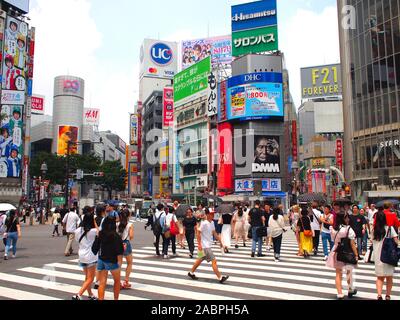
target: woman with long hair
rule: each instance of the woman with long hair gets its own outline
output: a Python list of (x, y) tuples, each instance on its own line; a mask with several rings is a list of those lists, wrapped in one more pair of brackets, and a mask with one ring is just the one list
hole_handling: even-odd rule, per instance
[(192, 259), (194, 256), (195, 245), (194, 241), (195, 237), (195, 232), (197, 224), (197, 220), (194, 216), (193, 214), (193, 210), (189, 207), (186, 212), (186, 215), (183, 221), (184, 232), (189, 248), (190, 254), (189, 252), (189, 257)]
[(328, 268), (336, 269), (336, 288), (338, 293), (336, 297), (340, 300), (344, 299), (342, 284), (343, 272), (345, 271), (347, 274), (347, 281), (349, 288), (348, 297), (351, 298), (358, 293), (357, 289), (354, 287), (353, 270), (355, 267), (355, 265), (345, 263), (337, 260), (337, 251), (339, 244), (344, 239), (349, 239), (351, 249), (354, 254), (356, 260), (358, 260), (358, 252), (356, 242), (356, 235), (354, 231), (350, 226), (350, 217), (348, 213), (341, 213), (336, 216), (335, 227), (330, 227), (332, 240), (334, 241), (334, 247), (331, 252), (328, 258), (327, 265)]
[(293, 212), (290, 219), (293, 232), (295, 233), (296, 239), (298, 246), (299, 250), (297, 254), (297, 256), (303, 256), (303, 251), (301, 246), (299, 229), (298, 228), (297, 226), (300, 218), (301, 216), (301, 210), (300, 206), (296, 205), (292, 208)]
[(233, 215), (229, 213), (224, 213), (220, 219), (219, 224), (222, 225), (222, 229), (221, 238), (224, 252), (229, 254), (229, 249), (231, 245), (232, 233), (232, 223)]
[(99, 232), (98, 241), (95, 245), (94, 251), (99, 252), (99, 257), (97, 266), (99, 286), (98, 293), (99, 300), (104, 300), (107, 282), (108, 272), (111, 272), (114, 282), (114, 300), (118, 300), (120, 292), (121, 269), (124, 250), (123, 241), (116, 231), (116, 219), (112, 217), (106, 217), (103, 222), (101, 231)]
[(10, 212), (9, 210), (9, 215), (5, 222), (5, 232), (2, 238), (6, 239), (6, 242), (4, 260), (8, 260), (8, 254), (11, 247), (12, 245), (13, 254), (12, 258), (16, 258), (17, 246), (17, 242), (20, 237), (21, 239), (21, 230), (20, 226), (19, 219), (15, 210), (11, 210)]
[(131, 272), (132, 272), (133, 258), (132, 254), (133, 252), (131, 242), (134, 237), (134, 228), (133, 223), (129, 223), (129, 219), (131, 215), (130, 210), (126, 209), (121, 212), (120, 221), (117, 225), (117, 231), (121, 238), (123, 242), (124, 250), (123, 256), (124, 256), (127, 263), (126, 271), (125, 276), (125, 281), (120, 285), (124, 289), (129, 289), (132, 287), (129, 281)]
[(79, 254), (79, 262), (80, 266), (83, 270), (85, 276), (85, 280), (78, 294), (72, 297), (72, 300), (82, 300), (82, 297), (85, 291), (87, 291), (89, 295), (89, 300), (98, 300), (93, 294), (91, 287), (94, 281), (98, 256), (92, 252), (92, 247), (97, 235), (97, 229), (95, 225), (95, 218), (93, 213), (86, 211), (82, 221), (81, 225), (75, 232), (75, 239), (78, 243), (79, 247), (78, 256)]
[(378, 294), (378, 300), (383, 300), (382, 295), (383, 287), (386, 280), (386, 296), (385, 300), (391, 300), (391, 293), (393, 286), (393, 278), (395, 270), (395, 267), (384, 263), (381, 261), (382, 249), (384, 241), (387, 237), (393, 238), (398, 246), (398, 236), (394, 228), (387, 226), (387, 221), (385, 213), (381, 209), (376, 215), (376, 220), (373, 232), (373, 252), (375, 260), (375, 271), (377, 278), (376, 285)]
[(273, 211), (273, 215), (270, 217), (269, 224), (269, 228), (271, 229), (271, 233), (273, 244), (275, 262), (279, 262), (280, 260), (281, 249), (283, 237), (283, 233), (286, 232), (285, 227), (285, 222), (284, 217), (279, 213), (281, 213), (279, 208), (275, 208)]
[(308, 210), (304, 207), (301, 212), (301, 216), (299, 219), (297, 226), (297, 231), (299, 234), (300, 241), (301, 247), (302, 252), (305, 259), (309, 258), (313, 250), (313, 234)]
[(236, 240), (235, 244), (235, 248), (238, 249), (239, 247), (239, 239), (240, 237), (243, 241), (243, 246), (246, 247), (246, 231), (245, 227), (246, 221), (246, 217), (242, 206), (240, 205), (239, 204), (238, 209), (234, 215), (233, 219), (234, 231), (235, 240)]

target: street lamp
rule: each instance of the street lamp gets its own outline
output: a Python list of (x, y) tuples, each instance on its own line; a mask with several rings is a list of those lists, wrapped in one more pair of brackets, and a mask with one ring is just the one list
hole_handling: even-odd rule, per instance
[[(41, 191), (43, 186), (43, 194), (44, 200), (43, 198), (45, 205), (47, 202), (46, 195), (46, 191), (45, 178), (48, 171), (48, 167), (46, 163), (44, 162), (43, 162), (40, 169), (42, 173), (40, 188), (39, 195), (41, 195)], [(43, 208), (41, 208), (41, 213), (40, 215), (41, 219), (40, 223), (43, 224), (45, 224), (44, 217), (45, 219), (43, 212)], [(46, 209), (47, 211), (47, 208)]]

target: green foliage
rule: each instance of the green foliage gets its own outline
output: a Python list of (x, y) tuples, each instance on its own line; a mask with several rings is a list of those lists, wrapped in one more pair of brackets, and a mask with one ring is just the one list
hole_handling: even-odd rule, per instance
[(65, 183), (66, 167), (66, 162), (64, 157), (60, 157), (55, 154), (41, 153), (31, 160), (30, 167), (30, 173), (31, 177), (37, 177), (42, 176), (41, 165), (45, 162), (48, 167), (48, 171), (44, 178), (50, 180), (52, 184), (61, 184), (61, 185)]
[(125, 183), (125, 179), (127, 175), (126, 170), (122, 166), (120, 161), (105, 161), (101, 166), (99, 171), (104, 172), (104, 177), (98, 178), (99, 184), (109, 191), (110, 199), (111, 197), (111, 191), (124, 191), (126, 187)]

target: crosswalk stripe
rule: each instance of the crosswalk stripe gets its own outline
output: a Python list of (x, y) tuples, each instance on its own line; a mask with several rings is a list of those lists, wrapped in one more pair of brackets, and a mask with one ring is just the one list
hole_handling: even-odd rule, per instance
[[(328, 279), (318, 277), (318, 274), (312, 273), (304, 276), (288, 275), (284, 273), (284, 269), (280, 268), (264, 267), (259, 266), (255, 268), (254, 266), (247, 266), (249, 269), (260, 270), (260, 271), (234, 269), (237, 265), (232, 263), (218, 262), (222, 272), (230, 274), (235, 274), (243, 276), (258, 277), (258, 283), (261, 283), (263, 277), (276, 280), (274, 282), (264, 283), (268, 286), (277, 286), (277, 282), (281, 280), (305, 282), (315, 284), (313, 285), (302, 285), (298, 283), (293, 284), (281, 281), (281, 283), (284, 287), (293, 289), (294, 290), (302, 290), (314, 292), (321, 290), (322, 293), (331, 293), (328, 288), (320, 287), (315, 287), (322, 284), (329, 285), (333, 288), (335, 288), (335, 273), (331, 272), (329, 275), (332, 276)], [(374, 284), (358, 282), (356, 287), (366, 289), (375, 290), (376, 288)], [(173, 260), (181, 263), (178, 266), (184, 268), (189, 266), (188, 265), (180, 262), (185, 262), (185, 259), (177, 258)], [(164, 261), (162, 265), (170, 267), (178, 267), (177, 263), (168, 263)], [(141, 263), (147, 255), (136, 255), (135, 253), (134, 257), (140, 258), (139, 263)], [(207, 270), (207, 267), (200, 267), (199, 270)], [(400, 292), (398, 289), (393, 289), (393, 293)], [(371, 276), (371, 282), (377, 279)], [(268, 271), (274, 271), (278, 273), (267, 272)], [(264, 270), (265, 272), (259, 272)], [(396, 294), (392, 295), (396, 297)]]
[(22, 296), (24, 300), (32, 300), (36, 301), (36, 300), (40, 301), (47, 300), (51, 301), (60, 300), (62, 299), (60, 299), (46, 295), (43, 295), (24, 291), (11, 288), (4, 287), (0, 287), (0, 296), (6, 298), (12, 299), (15, 300), (20, 300)]
[[(8, 274), (0, 273), (0, 280), (8, 282), (16, 283), (21, 284), (28, 286), (39, 288), (43, 290), (53, 290), (61, 292), (70, 294), (71, 296), (77, 294), (81, 287), (58, 282), (54, 281), (49, 281), (36, 279), (27, 277)], [(120, 300), (149, 300), (140, 297), (132, 296), (120, 295)], [(106, 299), (113, 300), (113, 294), (109, 293), (106, 293)], [(49, 276), (49, 270), (42, 269), (44, 276)], [(23, 295), (21, 295), (21, 299), (25, 299)], [(83, 276), (78, 280), (83, 280)]]
[[(304, 295), (300, 295), (289, 293), (281, 293), (281, 292), (240, 287), (228, 284), (223, 286), (207, 282), (207, 288), (218, 291), (224, 291), (224, 299), (230, 299), (227, 292), (233, 292), (239, 294), (257, 296), (265, 298), (285, 299), (294, 300), (326, 300), (314, 296)], [(145, 266), (141, 266), (136, 264), (134, 266), (134, 270), (130, 278), (137, 280), (153, 280), (159, 282), (171, 283), (184, 285), (187, 289), (190, 296), (191, 294), (190, 287), (204, 288), (204, 283), (199, 282), (195, 282), (191, 280), (182, 280), (178, 278), (173, 278), (172, 282), (170, 278), (157, 276), (153, 274), (151, 275), (136, 272), (138, 271), (147, 272), (154, 272), (156, 275), (166, 271), (168, 274), (180, 276), (184, 276), (187, 274), (173, 269), (165, 269), (163, 264), (159, 262), (158, 268)], [(250, 278), (243, 279), (235, 278), (230, 281), (239, 283), (260, 285), (260, 281), (255, 279), (248, 279)], [(50, 265), (56, 268), (60, 268), (70, 270), (77, 270), (76, 266), (57, 263)], [(202, 274), (200, 278), (217, 281), (215, 275)], [(202, 269), (207, 269), (203, 267)], [(270, 282), (271, 287), (272, 282)]]
[[(213, 300), (237, 300), (236, 298), (228, 296), (220, 296), (212, 294), (203, 293), (195, 292), (192, 290), (183, 290), (158, 286), (149, 285), (145, 284), (140, 284), (133, 289), (136, 291), (140, 291), (149, 292), (153, 293), (156, 292), (162, 295), (171, 296), (188, 299)], [(53, 276), (71, 280), (83, 280), (82, 275), (52, 270), (45, 270), (37, 268), (24, 268), (19, 271), (36, 274)], [(184, 281), (177, 279), (173, 279), (165, 277), (160, 277), (153, 275), (149, 276), (149, 275), (135, 273), (135, 275), (140, 276), (139, 280), (140, 279), (145, 280), (153, 280), (159, 282), (179, 284), (188, 285), (189, 281)]]
[[(262, 261), (252, 261), (250, 265), (257, 266), (253, 268), (243, 264), (243, 262), (239, 263), (235, 263), (235, 267), (255, 269), (263, 270), (268, 271), (275, 271), (281, 273), (285, 271), (290, 272), (295, 272), (300, 274), (331, 277), (335, 271), (326, 267), (325, 265), (322, 265), (318, 268), (303, 268), (306, 266), (303, 264), (297, 263), (291, 263), (289, 264), (282, 262), (277, 263), (272, 261), (264, 260)], [(367, 280), (367, 281), (375, 279), (375, 273), (371, 273), (361, 272), (358, 270), (356, 270), (357, 278), (360, 280)], [(147, 255), (151, 255), (151, 251), (141, 250), (134, 250), (135, 256), (133, 257), (140, 257), (139, 262)], [(220, 262), (225, 262), (229, 263), (234, 261), (241, 262), (234, 259), (227, 257), (217, 257), (217, 261), (224, 265)]]

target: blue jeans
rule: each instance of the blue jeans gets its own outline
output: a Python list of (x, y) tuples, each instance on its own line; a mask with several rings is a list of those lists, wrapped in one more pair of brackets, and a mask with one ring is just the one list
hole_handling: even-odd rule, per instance
[(364, 249), (362, 250), (366, 252), (368, 249), (368, 233), (367, 231), (364, 235), (362, 248)]
[[(322, 232), (321, 234), (322, 236), (322, 241), (323, 245), (324, 255), (327, 256), (329, 255), (330, 251), (332, 251), (334, 244), (334, 242), (333, 242), (330, 234)], [(328, 247), (329, 244), (329, 249)]]
[(362, 254), (363, 245), (364, 239), (364, 235), (363, 237), (357, 238), (357, 247), (359, 256), (363, 255)]
[(14, 233), (8, 233), (7, 238), (7, 240), (5, 250), (5, 256), (9, 256), (8, 255), (11, 245), (13, 246), (13, 255), (15, 255), (17, 250), (17, 246), (18, 234), (17, 232), (12, 232)]
[(257, 234), (257, 230), (258, 232), (259, 227), (253, 227), (252, 230), (252, 253), (255, 253), (256, 251), (257, 243), (258, 245), (258, 254), (261, 255), (262, 253), (262, 245), (263, 241), (262, 237), (258, 237)]

